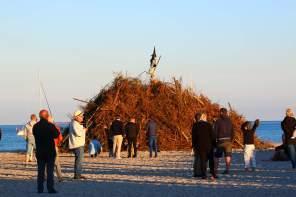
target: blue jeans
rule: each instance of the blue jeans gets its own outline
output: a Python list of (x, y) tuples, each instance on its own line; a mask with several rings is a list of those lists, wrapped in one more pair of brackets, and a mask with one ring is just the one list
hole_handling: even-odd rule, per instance
[(291, 161), (292, 165), (292, 168), (296, 168), (296, 144), (288, 144), (287, 148), (288, 148), (289, 157)]
[(73, 149), (73, 150), (75, 157), (74, 173), (74, 177), (79, 178), (80, 178), (82, 171), (82, 161), (84, 157), (84, 147), (80, 147)]
[(152, 156), (153, 148), (155, 152), (155, 156), (157, 156), (157, 137), (156, 136), (152, 136), (150, 137), (149, 138), (149, 143), (150, 157), (152, 157)]

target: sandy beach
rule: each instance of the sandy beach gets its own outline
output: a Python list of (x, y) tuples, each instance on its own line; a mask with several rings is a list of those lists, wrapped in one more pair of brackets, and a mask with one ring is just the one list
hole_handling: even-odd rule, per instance
[[(189, 152), (162, 152), (158, 158), (148, 159), (148, 152), (140, 152), (140, 157), (136, 159), (131, 159), (125, 158), (118, 160), (109, 158), (105, 152), (97, 158), (93, 159), (85, 156), (84, 170), (87, 180), (73, 180), (73, 169), (74, 157), (70, 154), (62, 154), (61, 159), (65, 180), (61, 183), (56, 182), (56, 189), (60, 192), (55, 196), (118, 196), (122, 197), (127, 196), (159, 196), (163, 197), (186, 196), (292, 196), (296, 193), (296, 171), (290, 168), (290, 162), (273, 162), (269, 160), (272, 155), (272, 151), (257, 152), (258, 172), (245, 172), (243, 166), (242, 153), (238, 152), (234, 153), (232, 171), (230, 175), (220, 175), (218, 181), (202, 180), (192, 177), (192, 165), (193, 159)], [(26, 169), (23, 163), (24, 153), (0, 153), (0, 192), (1, 196), (39, 196), (36, 192), (36, 164), (32, 163)], [(123, 153), (123, 157), (126, 157), (126, 153)], [(222, 172), (223, 163), (220, 170)], [(41, 196), (49, 195), (46, 193)]]

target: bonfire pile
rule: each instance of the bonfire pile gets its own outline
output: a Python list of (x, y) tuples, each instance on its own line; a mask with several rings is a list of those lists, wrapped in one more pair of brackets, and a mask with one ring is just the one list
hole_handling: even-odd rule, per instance
[[(135, 117), (140, 128), (140, 132), (138, 141), (140, 150), (147, 149), (147, 139), (145, 129), (148, 117), (152, 114), (158, 125), (158, 144), (161, 150), (187, 150), (191, 148), (191, 127), (193, 123), (195, 113), (199, 111), (207, 112), (209, 120), (212, 122), (219, 117), (219, 105), (210, 101), (205, 95), (197, 95), (194, 91), (189, 88), (183, 88), (180, 80), (173, 79), (171, 83), (158, 81), (146, 83), (137, 78), (129, 78), (118, 75), (110, 85), (102, 89), (99, 94), (88, 103), (84, 108), (87, 125), (90, 125), (90, 130), (88, 134), (88, 140), (93, 136), (99, 136), (100, 139), (106, 146), (108, 137), (106, 129), (110, 127), (111, 123), (116, 116), (120, 116), (123, 121), (127, 122), (130, 117)], [(242, 134), (240, 130), (240, 126), (245, 119), (229, 106), (230, 110), (230, 116), (233, 122), (235, 130), (235, 134), (234, 147), (238, 148), (242, 148)], [(256, 144), (257, 148), (266, 148), (271, 146), (261, 141), (256, 138)]]

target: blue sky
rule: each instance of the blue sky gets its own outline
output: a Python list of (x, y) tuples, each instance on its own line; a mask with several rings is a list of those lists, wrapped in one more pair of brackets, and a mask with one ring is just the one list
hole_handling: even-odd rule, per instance
[(23, 1), (21, 0), (0, 1), (0, 66), (1, 70), (0, 83), (1, 96), (0, 101), (0, 123), (24, 123), (31, 112), (37, 112), (39, 107), (38, 85), (37, 74), (39, 72), (47, 92), (52, 109), (56, 119), (62, 121), (67, 120), (67, 114), (73, 112), (79, 103), (73, 101), (72, 97), (87, 99), (95, 95), (104, 85), (112, 80), (115, 72), (123, 72), (135, 76), (148, 68), (149, 60), (154, 44), (162, 57), (158, 72), (158, 78), (168, 80), (172, 77), (182, 77), (185, 85), (193, 84), (197, 92), (206, 94), (214, 101), (224, 105), (229, 102), (241, 113), (250, 119), (259, 118), (267, 120), (277, 120), (282, 118), (286, 107), (296, 108), (296, 92), (293, 87), (296, 83), (296, 61), (295, 57), (296, 51), (296, 1), (265, 0), (257, 1), (175, 1), (171, 0), (153, 1), (65, 1)]

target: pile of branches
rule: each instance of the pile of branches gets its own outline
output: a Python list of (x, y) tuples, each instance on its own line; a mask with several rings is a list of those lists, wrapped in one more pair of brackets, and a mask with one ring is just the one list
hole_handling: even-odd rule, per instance
[[(131, 117), (135, 117), (140, 128), (140, 132), (138, 140), (140, 149), (147, 149), (147, 139), (145, 129), (148, 117), (153, 116), (158, 126), (158, 145), (161, 150), (186, 150), (191, 149), (191, 129), (194, 119), (195, 113), (199, 111), (206, 112), (210, 122), (214, 122), (219, 116), (220, 105), (216, 103), (212, 103), (210, 99), (203, 95), (197, 95), (191, 88), (183, 88), (180, 80), (174, 79), (170, 83), (159, 81), (145, 83), (141, 80), (137, 78), (129, 78), (118, 75), (111, 84), (101, 90), (99, 94), (90, 101), (84, 108), (87, 125), (90, 125), (87, 139), (89, 140), (94, 136), (98, 136), (103, 144), (107, 146), (108, 135), (105, 128), (109, 128), (112, 122), (116, 116), (120, 116), (122, 120), (126, 123)], [(235, 138), (233, 144), (235, 148), (242, 148), (243, 139), (240, 127), (244, 120), (243, 116), (239, 114), (229, 106), (230, 116), (234, 125), (235, 133)], [(256, 138), (256, 148), (265, 148), (270, 147), (270, 144), (263, 142)]]

